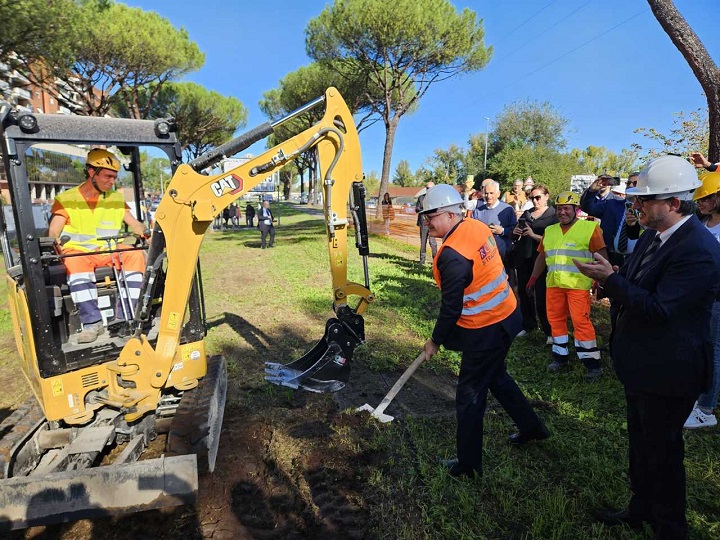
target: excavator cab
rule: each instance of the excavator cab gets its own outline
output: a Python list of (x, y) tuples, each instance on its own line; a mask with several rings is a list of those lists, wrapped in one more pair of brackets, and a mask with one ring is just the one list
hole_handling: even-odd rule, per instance
[[(184, 165), (171, 119), (139, 120), (36, 114), (14, 110), (8, 103), (0, 103), (0, 144), (11, 208), (0, 214), (0, 242), (5, 262), (7, 295), (21, 367), (36, 398), (0, 422), (0, 530), (94, 516), (124, 513), (193, 501), (198, 485), (198, 473), (215, 469), (227, 387), (227, 366), (222, 356), (208, 356), (205, 351), (206, 319), (199, 260), (200, 245), (213, 220), (222, 210), (303, 152), (315, 151), (322, 177), (324, 222), (332, 282), (331, 305), (334, 315), (327, 323), (325, 335), (307, 355), (290, 363), (268, 363), (267, 379), (274, 383), (318, 392), (339, 390), (348, 381), (353, 350), (365, 340), (362, 314), (374, 297), (370, 291), (367, 263), (368, 249), (359, 141), (352, 115), (337, 90), (331, 87), (319, 98), (276, 122), (263, 124)], [(123, 163), (121, 178), (138, 219), (147, 219), (144, 208), (143, 151), (166, 158), (172, 176), (156, 209), (149, 242), (122, 234), (105, 238), (105, 249), (118, 263), (94, 273), (105, 332), (93, 343), (78, 343), (79, 319), (69, 293), (63, 259), (72, 255), (61, 252), (56, 239), (47, 237), (47, 207), (34, 201), (50, 198), (66, 186), (82, 182), (83, 153), (96, 145), (111, 148)], [(326, 106), (322, 120), (226, 173), (212, 174), (214, 165), (272, 134), (276, 127), (317, 106)], [(124, 303), (121, 242), (144, 254), (146, 265), (136, 306)], [(355, 225), (355, 243), (363, 258), (365, 281), (362, 285), (347, 280), (348, 210)], [(165, 452), (161, 458), (139, 460), (149, 443), (166, 432)], [(53, 154), (64, 155), (65, 169), (50, 159)], [(120, 447), (109, 462), (109, 450)]]

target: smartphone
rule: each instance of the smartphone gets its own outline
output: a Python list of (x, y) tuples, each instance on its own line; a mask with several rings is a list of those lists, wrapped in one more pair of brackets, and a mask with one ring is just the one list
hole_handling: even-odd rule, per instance
[(517, 225), (520, 229), (524, 229), (527, 225), (526, 219), (524, 218), (520, 218), (518, 221)]

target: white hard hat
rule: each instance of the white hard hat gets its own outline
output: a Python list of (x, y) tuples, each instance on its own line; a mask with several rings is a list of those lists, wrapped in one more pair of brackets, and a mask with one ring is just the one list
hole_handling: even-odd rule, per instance
[(612, 192), (620, 194), (625, 194), (626, 192), (626, 185), (622, 182), (618, 185), (612, 186), (611, 189)]
[(442, 209), (449, 212), (458, 213), (462, 213), (463, 203), (462, 195), (452, 186), (447, 184), (440, 184), (429, 188), (423, 201), (423, 209), (421, 214), (430, 213)]
[(627, 189), (625, 193), (629, 196), (655, 195), (659, 198), (670, 198), (674, 197), (683, 200), (691, 200), (693, 192), (702, 184), (698, 177), (695, 167), (686, 160), (678, 156), (666, 155), (652, 160), (641, 170), (636, 186)]

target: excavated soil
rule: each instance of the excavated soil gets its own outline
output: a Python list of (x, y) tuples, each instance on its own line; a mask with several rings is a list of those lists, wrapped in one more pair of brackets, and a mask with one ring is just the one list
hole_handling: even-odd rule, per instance
[[(282, 389), (257, 380), (260, 375), (259, 368), (245, 373), (248, 377), (242, 384), (231, 380), (247, 397), (241, 404), (227, 407), (215, 473), (201, 477), (197, 504), (116, 517), (79, 521), (74, 523), (34, 528), (9, 534), (11, 538), (108, 540), (133, 538), (162, 539), (301, 539), (373, 539), (381, 528), (372, 519), (370, 509), (375, 497), (367, 479), (387, 462), (387, 456), (378, 451), (368, 450), (363, 442), (369, 440), (378, 426), (366, 413), (356, 413), (353, 409), (367, 402), (375, 407), (402, 372), (383, 373), (371, 372), (360, 362), (355, 362), (351, 381), (345, 389), (332, 395)], [(454, 379), (450, 374), (439, 375), (420, 367), (386, 411), (398, 421), (406, 417), (453, 416)], [(162, 436), (150, 447), (154, 456), (162, 445)]]

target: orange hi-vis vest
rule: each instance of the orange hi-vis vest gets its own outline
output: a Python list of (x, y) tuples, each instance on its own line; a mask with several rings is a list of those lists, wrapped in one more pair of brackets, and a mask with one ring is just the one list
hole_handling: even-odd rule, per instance
[(464, 291), (462, 313), (456, 325), (469, 329), (482, 328), (504, 320), (516, 309), (517, 303), (515, 296), (511, 291), (502, 261), (493, 234), (486, 224), (474, 219), (465, 219), (443, 241), (434, 259), (433, 274), (438, 287), (442, 290), (441, 276), (437, 266), (437, 262), (443, 249), (450, 247), (473, 263), (473, 280)]

